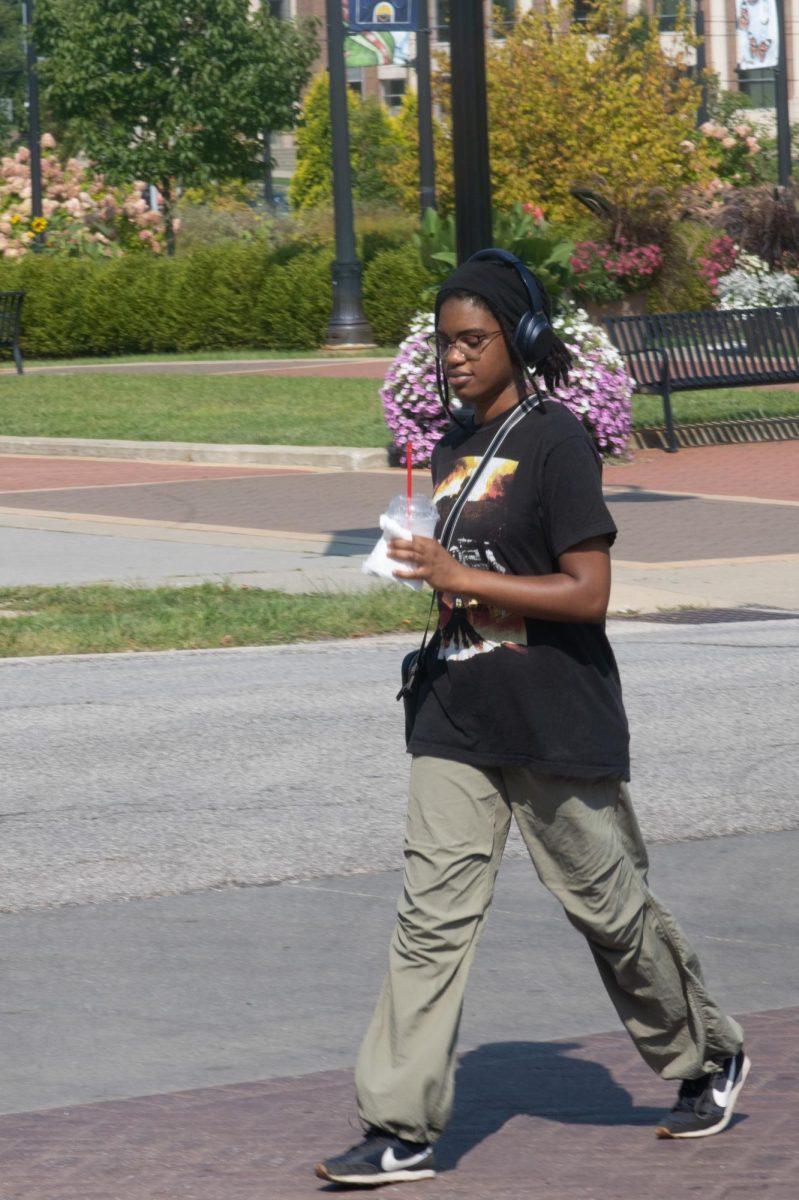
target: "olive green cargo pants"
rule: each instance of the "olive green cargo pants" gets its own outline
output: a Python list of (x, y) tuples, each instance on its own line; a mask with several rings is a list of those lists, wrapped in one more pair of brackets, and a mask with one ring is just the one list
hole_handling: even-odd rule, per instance
[(625, 784), (610, 780), (583, 780), (537, 775), (524, 768), (477, 768), (432, 757), (413, 759), (405, 851), (404, 886), (389, 952), (389, 969), (356, 1065), (356, 1092), (361, 1120), (413, 1141), (434, 1142), (447, 1123), (452, 1108), (455, 1049), (467, 977), (489, 906), (511, 819), (515, 817), (539, 877), (562, 904), (571, 923), (585, 935), (611, 1000), (646, 1063), (665, 1079), (693, 1078), (714, 1070), (743, 1045), (740, 1026), (720, 1010), (706, 991), (697, 957), (675, 921), (648, 888), (646, 852)]

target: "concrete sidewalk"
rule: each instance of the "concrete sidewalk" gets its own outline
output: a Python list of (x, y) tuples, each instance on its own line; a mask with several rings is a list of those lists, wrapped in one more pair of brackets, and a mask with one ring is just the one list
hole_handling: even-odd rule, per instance
[[(405, 488), (403, 472), (387, 469), (331, 469), (308, 451), (300, 464), (300, 448), (281, 465), (172, 463), (12, 455), (0, 457), (0, 585), (106, 582), (183, 585), (207, 579), (294, 591), (375, 586), (360, 572), (361, 563), (378, 535), (377, 517), (392, 494)], [(734, 608), (751, 605), (795, 610), (799, 586), (799, 442), (786, 442), (686, 449), (673, 456), (657, 450), (637, 452), (629, 463), (608, 466), (604, 474), (608, 501), (621, 533), (614, 551), (614, 586), (610, 611), (619, 614), (685, 607)], [(429, 491), (427, 472), (416, 472), (416, 488)]]

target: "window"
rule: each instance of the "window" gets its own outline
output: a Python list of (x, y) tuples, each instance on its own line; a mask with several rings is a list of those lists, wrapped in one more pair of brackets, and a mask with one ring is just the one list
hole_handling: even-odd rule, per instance
[(659, 28), (661, 32), (670, 32), (675, 30), (677, 26), (677, 19), (681, 9), (685, 13), (686, 9), (691, 7), (686, 5), (680, 0), (656, 0), (655, 10), (658, 20)]
[(577, 23), (584, 23), (588, 18), (593, 8), (592, 0), (573, 0), (572, 11), (573, 20)]
[(450, 0), (435, 0), (434, 11), (431, 4), (432, 27), (433, 40), (440, 42), (449, 42), (450, 38)]
[(496, 10), (491, 14), (497, 18), (494, 27), (498, 36), (504, 36), (505, 31), (511, 30), (514, 24), (516, 4), (514, 0), (492, 0), (492, 9)]
[(753, 106), (757, 108), (776, 108), (776, 88), (775, 73), (772, 68), (758, 68), (738, 71), (739, 90), (750, 98)]
[(392, 115), (396, 115), (401, 107), (403, 98), (406, 90), (406, 83), (404, 79), (399, 78), (381, 79), (381, 85), (383, 101), (386, 106)]

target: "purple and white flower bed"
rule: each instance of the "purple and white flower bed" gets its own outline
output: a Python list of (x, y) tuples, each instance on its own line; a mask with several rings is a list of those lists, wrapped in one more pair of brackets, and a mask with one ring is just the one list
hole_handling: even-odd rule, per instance
[[(569, 348), (574, 359), (568, 386), (552, 393), (551, 398), (565, 404), (583, 423), (592, 435), (601, 453), (612, 456), (623, 455), (631, 428), (631, 400), (634, 382), (625, 370), (622, 359), (602, 329), (591, 323), (583, 309), (565, 307), (552, 323), (555, 330)], [(413, 462), (418, 465), (429, 463), (433, 448), (447, 428), (448, 420), (441, 407), (436, 388), (435, 358), (424, 338), (434, 331), (433, 314), (418, 313), (411, 323), (409, 334), (400, 346), (398, 354), (388, 369), (380, 393), (386, 421), (403, 464), (406, 458), (406, 445), (410, 443)]]

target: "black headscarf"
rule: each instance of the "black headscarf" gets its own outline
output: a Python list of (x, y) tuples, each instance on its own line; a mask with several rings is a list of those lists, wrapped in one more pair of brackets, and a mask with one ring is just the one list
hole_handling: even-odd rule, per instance
[[(465, 293), (479, 300), (493, 313), (500, 325), (512, 360), (518, 368), (519, 384), (526, 394), (525, 380), (528, 368), (516, 349), (513, 339), (519, 321), (530, 309), (530, 296), (517, 270), (510, 264), (498, 259), (482, 259), (477, 261), (467, 261), (448, 276), (437, 293), (435, 305), (435, 321), (437, 329), (442, 305), (454, 294)], [(545, 359), (536, 365), (536, 371), (544, 380), (548, 391), (568, 382), (568, 371), (572, 361), (568, 350), (559, 338), (554, 337), (554, 345)], [(551, 315), (551, 307), (548, 296), (536, 279), (542, 299), (542, 309), (548, 319)]]

